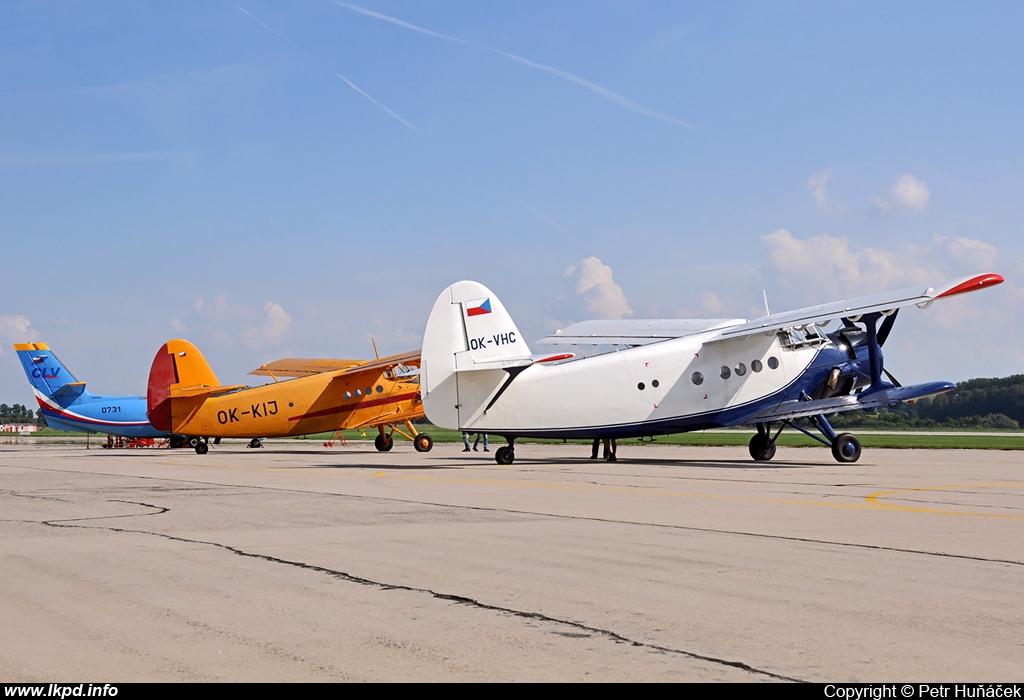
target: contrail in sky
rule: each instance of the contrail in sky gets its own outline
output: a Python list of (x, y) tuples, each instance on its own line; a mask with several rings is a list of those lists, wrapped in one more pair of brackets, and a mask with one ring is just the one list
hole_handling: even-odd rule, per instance
[(535, 62), (517, 55), (466, 40), (432, 31), (388, 15), (381, 14), (365, 8), (347, 3), (342, 0), (332, 0), (335, 4), (355, 12), (399, 26), (403, 28), (443, 40), (466, 45), (493, 53), (573, 82), (604, 97), (626, 108), (651, 117), (688, 128), (696, 128), (691, 124), (650, 109), (632, 101), (625, 97), (576, 75), (563, 70)]
[[(334, 75), (372, 103), (407, 127), (415, 131), (416, 127), (365, 92), (348, 79), (340, 74), (332, 71)], [(297, 50), (304, 54), (315, 63), (325, 68), (324, 64), (307, 51), (301, 48), (284, 36), (240, 6), (235, 7)]]

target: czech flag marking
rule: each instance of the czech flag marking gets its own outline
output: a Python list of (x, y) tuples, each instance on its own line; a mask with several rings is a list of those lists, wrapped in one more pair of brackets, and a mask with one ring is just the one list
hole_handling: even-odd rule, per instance
[(466, 312), (469, 317), (477, 316), (492, 313), (491, 308), (490, 299), (487, 298), (478, 302), (469, 302)]

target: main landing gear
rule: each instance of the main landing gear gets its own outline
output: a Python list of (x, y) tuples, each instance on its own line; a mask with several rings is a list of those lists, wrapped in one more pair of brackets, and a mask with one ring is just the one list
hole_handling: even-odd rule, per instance
[(830, 447), (835, 460), (841, 463), (854, 463), (860, 458), (862, 450), (858, 437), (850, 433), (836, 434), (823, 414), (808, 417), (814, 426), (821, 433), (820, 437), (789, 421), (782, 421), (780, 427), (773, 435), (771, 431), (771, 423), (756, 423), (757, 433), (751, 439), (748, 445), (748, 450), (754, 461), (769, 461), (775, 456), (777, 439), (785, 427), (789, 426)]
[(418, 433), (410, 421), (406, 421), (404, 424), (409, 433), (403, 431), (393, 424), (389, 426), (382, 425), (378, 426), (379, 435), (375, 437), (374, 442), (375, 447), (378, 451), (385, 452), (390, 451), (394, 445), (393, 434), (397, 432), (404, 437), (411, 440), (416, 451), (421, 453), (428, 452), (432, 449), (433, 444), (433, 440), (431, 436), (425, 433)]
[(495, 453), (495, 460), (500, 465), (511, 465), (513, 462), (515, 457), (514, 446), (514, 438), (506, 438), (508, 442), (508, 445), (498, 448)]

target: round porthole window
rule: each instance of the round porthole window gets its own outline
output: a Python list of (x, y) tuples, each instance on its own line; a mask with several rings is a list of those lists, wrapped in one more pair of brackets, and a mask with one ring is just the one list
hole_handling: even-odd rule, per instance
[(698, 372), (694, 372), (691, 377), (692, 382), (696, 385), (701, 385), (704, 380), (702, 373)]
[(643, 390), (645, 389), (645, 385), (643, 382), (639, 382), (641, 383), (638, 383), (637, 387), (639, 390)]
[(773, 356), (770, 356), (767, 361), (768, 367), (773, 370), (778, 368), (779, 362), (777, 358)]
[(741, 376), (745, 375), (747, 370), (745, 365), (742, 363), (738, 363), (734, 369), (737, 376)]
[(652, 387), (656, 388), (659, 386), (659, 382), (656, 378), (655, 380), (652, 380)]
[(751, 363), (751, 369), (756, 373), (762, 371), (763, 366), (760, 360), (755, 359)]
[(376, 388), (376, 392), (379, 393), (383, 393), (384, 390), (382, 386), (381, 385), (377, 385)]
[(731, 371), (729, 367), (723, 365), (720, 370), (720, 377), (724, 379), (728, 379), (731, 375)]

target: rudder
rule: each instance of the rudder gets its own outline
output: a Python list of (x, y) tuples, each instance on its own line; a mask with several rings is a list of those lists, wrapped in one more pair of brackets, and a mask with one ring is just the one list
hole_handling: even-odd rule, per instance
[(13, 344), (26, 374), (33, 388), (48, 398), (52, 398), (57, 391), (68, 384), (79, 384), (78, 380), (44, 343)]
[[(497, 390), (508, 376), (500, 365), (530, 359), (531, 352), (501, 301), (484, 285), (471, 281), (460, 281), (446, 288), (437, 299), (430, 314), (424, 334), (421, 367), (421, 377), (424, 409), (431, 422), (442, 427), (460, 428), (485, 405), (487, 397)], [(460, 381), (460, 372), (473, 372), (473, 378)]]
[(147, 411), (151, 424), (159, 430), (172, 431), (172, 408), (175, 393), (188, 389), (221, 386), (212, 369), (199, 350), (188, 341), (176, 339), (167, 342), (159, 349), (152, 364), (147, 387)]

